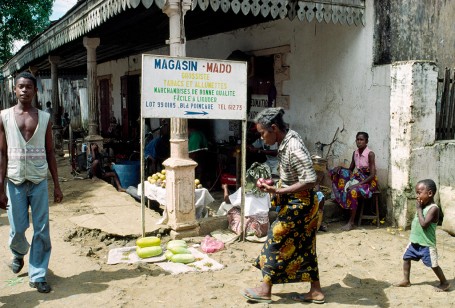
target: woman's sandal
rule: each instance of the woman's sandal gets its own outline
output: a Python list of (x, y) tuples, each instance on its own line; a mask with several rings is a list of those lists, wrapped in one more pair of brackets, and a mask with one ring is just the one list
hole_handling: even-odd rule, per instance
[(248, 288), (243, 291), (241, 291), (241, 294), (249, 301), (259, 303), (271, 303), (272, 301), (272, 299), (258, 295), (253, 289), (249, 288)]
[(294, 301), (303, 302), (318, 304), (323, 304), (325, 303), (325, 299), (319, 299), (305, 298), (305, 296), (303, 295), (298, 295), (300, 294), (293, 296), (292, 298)]

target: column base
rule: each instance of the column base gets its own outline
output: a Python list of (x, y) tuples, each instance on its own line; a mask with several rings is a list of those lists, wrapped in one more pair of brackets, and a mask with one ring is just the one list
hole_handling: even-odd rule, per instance
[(181, 239), (191, 237), (196, 237), (200, 236), (199, 227), (200, 226), (196, 226), (196, 228), (183, 230), (171, 230), (170, 233), (170, 237), (173, 239)]
[(195, 203), (194, 196), (194, 170), (197, 164), (192, 160), (188, 159), (176, 158), (171, 157), (163, 162), (163, 164), (166, 168), (166, 204), (168, 216), (168, 224), (174, 231), (197, 234), (199, 230), (199, 225), (196, 219)]

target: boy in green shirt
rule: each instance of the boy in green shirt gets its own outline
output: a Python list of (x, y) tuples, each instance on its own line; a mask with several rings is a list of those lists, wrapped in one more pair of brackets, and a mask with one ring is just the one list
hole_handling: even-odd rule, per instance
[(440, 281), (439, 285), (434, 288), (438, 292), (448, 291), (450, 284), (446, 279), (442, 270), (438, 264), (438, 257), (436, 247), (436, 229), (439, 218), (439, 208), (434, 202), (434, 196), (437, 190), (435, 182), (429, 178), (418, 182), (415, 189), (417, 197), (416, 210), (416, 215), (412, 222), (410, 236), (410, 242), (408, 245), (403, 257), (404, 262), (403, 265), (404, 279), (395, 286), (402, 287), (407, 287), (411, 286), (410, 279), (411, 260), (416, 261), (422, 260), (427, 267), (431, 267), (434, 272)]

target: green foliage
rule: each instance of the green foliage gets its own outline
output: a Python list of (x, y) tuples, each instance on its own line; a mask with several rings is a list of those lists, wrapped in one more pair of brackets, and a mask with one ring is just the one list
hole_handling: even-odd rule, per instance
[(53, 3), (56, 0), (0, 0), (0, 66), (13, 56), (12, 52), (14, 41), (19, 40), (24, 40), (28, 42), (35, 36), (45, 30), (50, 25), (49, 16), (51, 15)]

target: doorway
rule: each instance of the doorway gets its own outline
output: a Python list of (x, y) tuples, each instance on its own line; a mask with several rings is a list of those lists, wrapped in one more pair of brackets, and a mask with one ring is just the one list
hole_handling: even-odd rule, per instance
[(140, 75), (126, 75), (121, 77), (121, 98), (122, 134), (122, 138), (125, 140), (132, 140), (140, 137), (140, 123), (138, 120), (140, 116)]
[(111, 103), (110, 79), (99, 79), (99, 86), (100, 108), (100, 132), (101, 136), (107, 136), (110, 123), (110, 115), (112, 114)]

